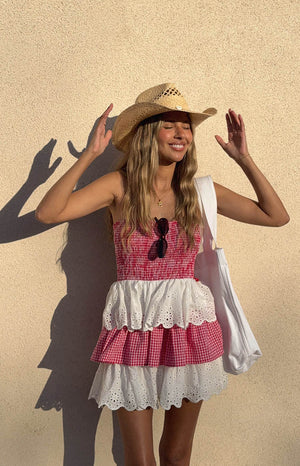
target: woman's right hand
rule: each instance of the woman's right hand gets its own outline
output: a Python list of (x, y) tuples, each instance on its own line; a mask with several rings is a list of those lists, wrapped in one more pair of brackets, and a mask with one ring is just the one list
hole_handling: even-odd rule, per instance
[(112, 131), (105, 132), (105, 127), (108, 116), (113, 107), (112, 103), (101, 116), (96, 126), (87, 148), (72, 167), (64, 174), (46, 194), (36, 209), (36, 218), (43, 223), (57, 223), (81, 217), (104, 207), (110, 206), (119, 194), (122, 184), (121, 175), (117, 172), (110, 173), (98, 179), (81, 189), (73, 191), (80, 178), (84, 172), (99, 155), (103, 153), (109, 142), (112, 135)]
[(112, 130), (105, 131), (107, 119), (113, 107), (113, 104), (110, 104), (109, 106), (101, 116), (97, 124), (90, 141), (87, 147), (83, 153), (88, 153), (93, 160), (103, 153), (110, 141), (112, 134)]

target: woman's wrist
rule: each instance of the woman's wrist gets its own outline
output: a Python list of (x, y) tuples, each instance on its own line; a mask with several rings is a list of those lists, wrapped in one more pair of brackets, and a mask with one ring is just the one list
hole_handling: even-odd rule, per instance
[(249, 154), (241, 155), (239, 159), (236, 160), (237, 163), (241, 166), (246, 166), (250, 163), (254, 161), (253, 160), (250, 154), (248, 153)]
[(80, 157), (80, 159), (86, 159), (86, 160), (91, 162), (97, 158), (98, 154), (93, 153), (89, 148), (86, 148), (83, 152)]

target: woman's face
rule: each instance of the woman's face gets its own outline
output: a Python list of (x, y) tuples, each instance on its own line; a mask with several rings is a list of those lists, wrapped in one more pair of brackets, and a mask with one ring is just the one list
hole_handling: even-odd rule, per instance
[(168, 165), (172, 163), (181, 161), (192, 143), (193, 137), (189, 116), (185, 112), (171, 111), (162, 114), (162, 120), (163, 122), (162, 127), (159, 131), (157, 139), (158, 143), (158, 151), (160, 164), (164, 165)]

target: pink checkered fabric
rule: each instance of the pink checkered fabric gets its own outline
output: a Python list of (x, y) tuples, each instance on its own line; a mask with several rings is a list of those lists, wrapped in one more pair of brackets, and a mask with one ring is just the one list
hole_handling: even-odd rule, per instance
[[(211, 362), (219, 358), (223, 353), (222, 331), (216, 319), (213, 323), (205, 321), (200, 325), (194, 325), (190, 323), (186, 329), (175, 325), (171, 328), (164, 328), (162, 324), (149, 331), (140, 330), (130, 331), (125, 327), (120, 329), (114, 328), (110, 330), (103, 328), (90, 360), (100, 363), (106, 363), (133, 366), (146, 366), (157, 367), (162, 365), (173, 367)], [(156, 242), (159, 236), (154, 225), (151, 235), (145, 235), (136, 230), (131, 237), (131, 251), (124, 250), (121, 241), (121, 233), (123, 222), (115, 222), (114, 227), (114, 235), (118, 280), (134, 280), (149, 281), (175, 279), (194, 278), (194, 262), (199, 249), (201, 239), (199, 227), (195, 233), (195, 245), (191, 248), (185, 249), (183, 241), (179, 233), (179, 227), (177, 221), (171, 221), (169, 225), (169, 231), (166, 236), (168, 247), (165, 258), (157, 258), (156, 253)], [(143, 299), (147, 304), (147, 299), (143, 295)], [(144, 309), (145, 315), (148, 309)], [(186, 304), (182, 302), (182, 307)], [(124, 312), (121, 308), (119, 312)], [(128, 309), (129, 314), (132, 309)]]
[(97, 362), (121, 364), (132, 366), (147, 366), (158, 367), (159, 365), (172, 366), (183, 366), (189, 364), (199, 364), (209, 362), (218, 358), (223, 354), (222, 333), (218, 322), (205, 322), (199, 326), (189, 324), (186, 330), (175, 325), (168, 330), (161, 325), (155, 328), (151, 331), (142, 331), (138, 330), (131, 332), (125, 327), (119, 330), (118, 329), (108, 330), (104, 328), (101, 333), (97, 344), (92, 355), (91, 360)]
[(131, 238), (132, 251), (124, 250), (121, 241), (121, 233), (123, 222), (116, 222), (114, 225), (114, 238), (117, 268), (117, 276), (118, 280), (163, 280), (174, 278), (193, 278), (194, 274), (194, 264), (196, 255), (199, 249), (201, 239), (199, 227), (195, 233), (195, 243), (193, 248), (185, 250), (183, 239), (179, 234), (179, 230), (177, 221), (169, 221), (169, 231), (166, 236), (168, 246), (166, 254), (164, 258), (157, 258), (156, 253), (157, 249), (155, 244), (159, 237), (155, 227), (150, 235), (145, 235), (138, 231), (134, 232)]

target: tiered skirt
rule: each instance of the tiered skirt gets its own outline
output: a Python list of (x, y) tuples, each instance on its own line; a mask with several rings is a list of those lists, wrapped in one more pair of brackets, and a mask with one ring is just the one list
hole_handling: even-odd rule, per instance
[(169, 409), (172, 405), (180, 407), (184, 398), (194, 402), (208, 399), (214, 394), (218, 394), (226, 387), (227, 378), (223, 369), (222, 356), (223, 352), (222, 333), (215, 314), (214, 301), (209, 289), (200, 282), (192, 278), (161, 280), (122, 280), (114, 283), (109, 291), (103, 316), (103, 328), (90, 360), (100, 363), (90, 391), (89, 398), (95, 398), (99, 407), (106, 406), (113, 410), (123, 407), (128, 410), (142, 410), (148, 407)]

